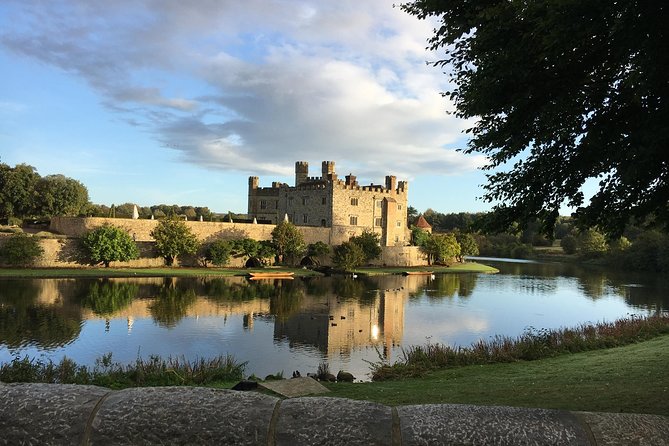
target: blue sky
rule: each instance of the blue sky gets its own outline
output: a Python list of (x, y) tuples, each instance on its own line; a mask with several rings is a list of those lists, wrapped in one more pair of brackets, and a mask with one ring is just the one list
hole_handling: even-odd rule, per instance
[(312, 175), (319, 175), (321, 160), (334, 160), (339, 176), (354, 173), (362, 184), (382, 184), (387, 173), (410, 181), (409, 203), (422, 212), (429, 207), (442, 212), (481, 211), (491, 207), (477, 198), (486, 177), (478, 168), (486, 162), (481, 156), (467, 156), (455, 150), (467, 144), (462, 131), (471, 124), (446, 113), (453, 108), (439, 93), (449, 88), (443, 72), (424, 63), (439, 57), (424, 50), (434, 24), (414, 18), (393, 7), (393, 0), (348, 1), (233, 0), (2, 0), (0, 10), (0, 160), (6, 164), (29, 163), (42, 175), (61, 173), (85, 183), (93, 203), (172, 204), (206, 206), (217, 212), (246, 212), (247, 176), (257, 174), (263, 187), (277, 180), (292, 184), (295, 160), (309, 161)]

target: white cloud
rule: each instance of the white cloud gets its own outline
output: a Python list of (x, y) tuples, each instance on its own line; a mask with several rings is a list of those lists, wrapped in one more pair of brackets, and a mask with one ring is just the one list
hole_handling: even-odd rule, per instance
[(446, 114), (449, 104), (438, 94), (447, 87), (441, 71), (424, 65), (426, 41), (433, 25), (404, 14), (385, 0), (328, 2), (279, 0), (220, 1), (145, 0), (141, 1), (66, 0), (45, 2), (24, 0), (12, 3), (12, 27), (0, 33), (0, 43), (12, 51), (52, 65), (86, 80), (109, 108), (123, 115), (128, 122), (147, 127), (163, 145), (179, 152), (185, 161), (212, 168), (287, 174), (295, 160), (338, 160), (359, 168), (361, 173), (376, 177), (390, 171), (411, 178), (422, 173), (456, 173), (483, 165), (482, 157), (467, 157), (450, 149), (462, 138), (464, 123)]

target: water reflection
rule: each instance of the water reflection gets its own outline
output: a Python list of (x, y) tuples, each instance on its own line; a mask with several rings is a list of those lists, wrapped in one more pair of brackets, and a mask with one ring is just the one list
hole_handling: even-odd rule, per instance
[(128, 362), (140, 355), (184, 355), (190, 357), (231, 353), (241, 360), (250, 360), (249, 371), (264, 375), (282, 370), (314, 369), (321, 360), (330, 361), (332, 370), (349, 369), (362, 378), (368, 369), (367, 361), (396, 359), (404, 346), (428, 341), (464, 345), (491, 335), (518, 335), (528, 326), (554, 328), (605, 319), (609, 320), (635, 313), (645, 314), (668, 310), (667, 279), (565, 265), (530, 263), (496, 263), (499, 275), (453, 274), (430, 276), (389, 276), (349, 278), (315, 278), (250, 281), (242, 277), (222, 278), (50, 279), (0, 280), (0, 361), (6, 361), (16, 354), (43, 355), (57, 360), (64, 355), (89, 365), (102, 354), (113, 351), (116, 360)]

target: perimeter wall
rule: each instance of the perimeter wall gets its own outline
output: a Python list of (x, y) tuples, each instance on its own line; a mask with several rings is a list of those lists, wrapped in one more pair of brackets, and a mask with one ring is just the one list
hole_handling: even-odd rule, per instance
[[(87, 232), (106, 223), (126, 229), (134, 238), (140, 250), (140, 258), (129, 262), (112, 262), (111, 267), (155, 267), (164, 265), (164, 260), (155, 253), (154, 241), (150, 233), (158, 225), (158, 220), (113, 218), (101, 218), (55, 217), (51, 220), (50, 231), (63, 237), (40, 239), (45, 253), (35, 265), (39, 267), (89, 267), (81, 256), (80, 239)], [(205, 243), (218, 239), (228, 239), (251, 238), (257, 240), (270, 240), (275, 225), (265, 224), (214, 222), (184, 221), (200, 241)], [(351, 236), (360, 234), (365, 228), (348, 226), (336, 226), (331, 228), (298, 226), (307, 244), (320, 241), (332, 246), (348, 241)], [(397, 247), (382, 247), (382, 256), (372, 264), (394, 266), (411, 266), (426, 265), (426, 259), (416, 246), (399, 246)], [(179, 263), (184, 266), (195, 266), (199, 264), (194, 256), (179, 257)], [(229, 267), (244, 267), (244, 259), (232, 258)], [(324, 265), (331, 265), (330, 258), (322, 258), (320, 262)], [(2, 236), (0, 240), (1, 245), (7, 237)]]

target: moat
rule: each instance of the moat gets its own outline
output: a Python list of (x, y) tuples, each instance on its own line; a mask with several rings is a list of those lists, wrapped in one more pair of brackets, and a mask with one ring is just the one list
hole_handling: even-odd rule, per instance
[(248, 361), (247, 374), (265, 375), (282, 371), (289, 377), (294, 370), (313, 373), (320, 362), (327, 361), (332, 371), (349, 370), (359, 379), (368, 380), (369, 364), (382, 358), (393, 361), (401, 356), (403, 347), (430, 342), (465, 346), (479, 339), (497, 335), (517, 336), (527, 329), (568, 327), (580, 324), (669, 311), (668, 278), (649, 275), (629, 275), (625, 273), (568, 265), (482, 260), (500, 270), (499, 274), (449, 274), (430, 276), (321, 277), (251, 282), (245, 278), (41, 279), (0, 279), (0, 363), (19, 355), (59, 361), (64, 355), (82, 364), (93, 365), (96, 358), (112, 351), (114, 361), (125, 363), (153, 355), (193, 358), (230, 354), (240, 361)]

